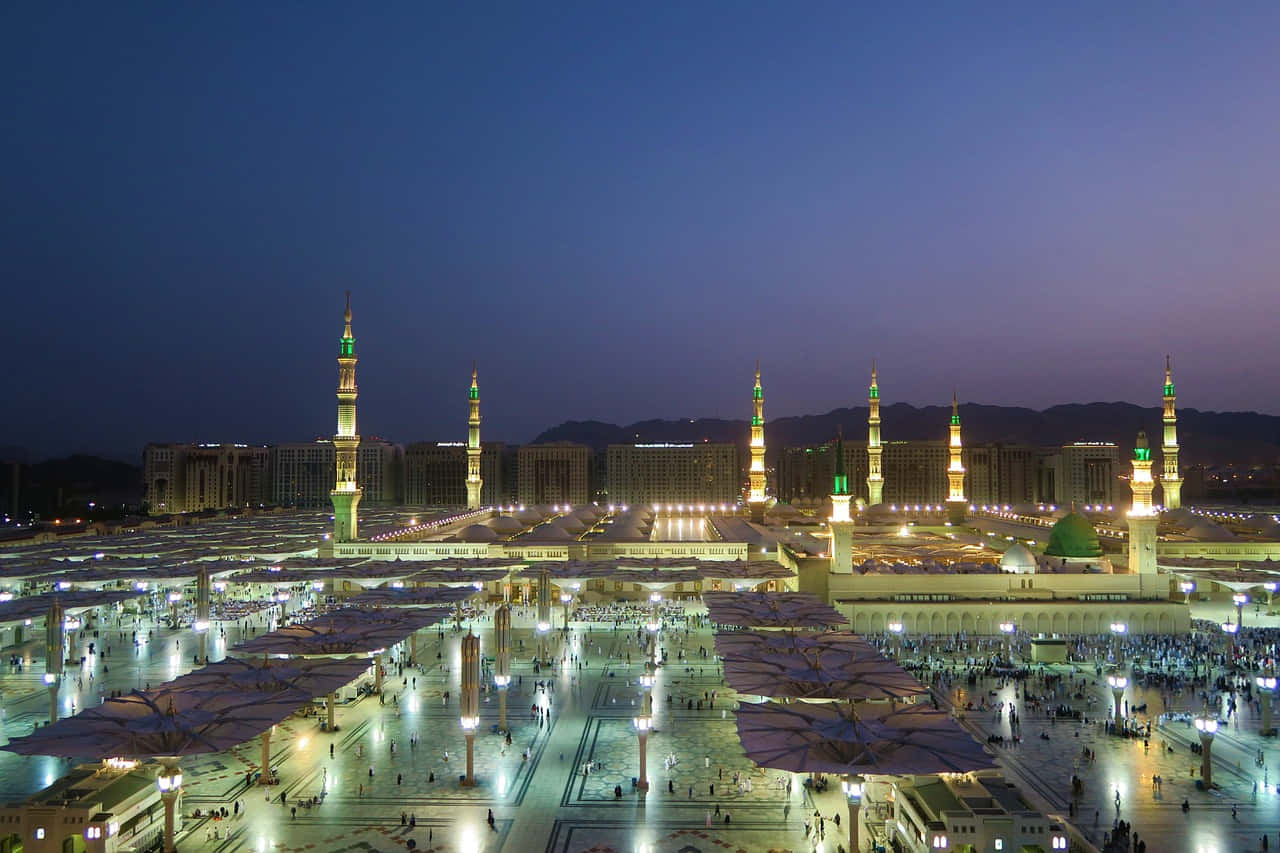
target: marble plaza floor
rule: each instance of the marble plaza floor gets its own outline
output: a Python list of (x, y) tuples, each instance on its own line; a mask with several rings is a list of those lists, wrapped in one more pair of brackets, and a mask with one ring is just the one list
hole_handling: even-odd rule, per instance
[[(318, 718), (294, 717), (278, 727), (272, 739), (271, 762), (280, 769), (281, 786), (245, 788), (245, 773), (258, 767), (260, 747), (256, 740), (224, 753), (184, 761), (184, 813), (241, 803), (241, 816), (229, 820), (187, 819), (178, 846), (181, 851), (394, 851), (408, 848), (437, 851), (834, 851), (848, 839), (828, 821), (826, 837), (816, 846), (805, 837), (804, 821), (816, 808), (828, 817), (845, 809), (838, 793), (825, 793), (817, 800), (791, 775), (764, 771), (747, 762), (735, 733), (732, 693), (723, 684), (719, 667), (698, 653), (712, 650), (710, 630), (664, 632), (672, 663), (662, 668), (655, 689), (655, 725), (648, 744), (650, 791), (632, 789), (639, 754), (631, 720), (639, 705), (643, 652), (629, 631), (573, 625), (569, 649), (586, 663), (533, 672), (534, 642), (527, 615), (516, 614), (515, 679), (507, 700), (512, 743), (494, 731), (499, 717), (497, 694), (482, 695), (480, 728), (475, 743), (478, 786), (461, 787), (465, 742), (459, 727), (459, 633), (422, 632), (418, 649), (423, 670), (391, 668), (382, 695), (340, 705), (338, 732), (321, 732)], [(1039, 808), (1061, 815), (1097, 844), (1117, 816), (1113, 794), (1122, 795), (1118, 817), (1131, 822), (1153, 851), (1216, 853), (1257, 850), (1261, 833), (1280, 829), (1280, 771), (1274, 741), (1261, 739), (1251, 709), (1225, 727), (1214, 746), (1216, 791), (1199, 791), (1188, 771), (1200, 762), (1189, 750), (1193, 731), (1180, 723), (1156, 732), (1149, 743), (1107, 736), (1096, 724), (1054, 723), (1021, 708), (1023, 746), (996, 750), (1005, 772)], [(160, 683), (191, 668), (194, 635), (160, 629), (140, 648), (104, 629), (98, 647), (113, 646), (109, 658), (89, 658), (79, 685), (71, 673), (60, 695), (63, 714), (97, 701), (99, 692)], [(20, 672), (3, 666), (4, 735), (23, 735), (48, 714), (42, 660), (38, 656)], [(24, 799), (59, 777), (70, 765), (56, 758), (24, 758), (0, 751), (0, 792), (8, 802)], [(963, 720), (977, 736), (1010, 735), (1006, 718), (972, 711)], [(1110, 693), (1090, 672), (1091, 721), (1106, 714)], [(1013, 700), (1013, 688), (979, 683), (972, 690), (989, 701)], [(1069, 816), (1069, 779), (1074, 771), (1086, 780), (1077, 815)], [(1160, 692), (1131, 690), (1128, 698), (1159, 713)], [(487, 655), (491, 651), (492, 624), (486, 617), (474, 625)], [(210, 651), (215, 660), (240, 637), (233, 627)], [(297, 802), (323, 795), (321, 805), (294, 809)], [(1256, 767), (1252, 758), (1262, 748), (1267, 767)], [(1095, 762), (1082, 761), (1085, 746), (1097, 752)], [(1151, 784), (1155, 774), (1166, 778), (1161, 792)], [(674, 660), (682, 644), (689, 662)]]

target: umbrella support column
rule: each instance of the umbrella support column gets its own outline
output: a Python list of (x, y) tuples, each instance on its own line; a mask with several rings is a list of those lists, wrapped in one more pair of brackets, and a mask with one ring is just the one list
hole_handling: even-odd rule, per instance
[(58, 717), (58, 699), (59, 685), (56, 680), (48, 686), (50, 703), (49, 708), (49, 723), (51, 724), (57, 721)]
[(466, 751), (466, 774), (464, 780), (460, 783), (465, 787), (470, 787), (475, 786), (476, 782), (474, 774), (474, 741), (475, 737), (474, 730), (468, 730), (465, 735)]
[(378, 694), (382, 694), (383, 680), (382, 656), (378, 655), (374, 657), (375, 679), (374, 692)]
[(507, 731), (507, 699), (505, 686), (498, 689), (499, 697), (499, 731)]
[(163, 847), (164, 853), (175, 853), (175, 815), (181, 791), (182, 777), (178, 769), (176, 759), (172, 758), (161, 759), (161, 771), (156, 781), (159, 789), (164, 811), (164, 826)]
[(331, 691), (326, 698), (327, 730), (331, 732), (337, 731), (335, 716), (335, 694)]
[(410, 663), (417, 663), (418, 647), (418, 636), (416, 631), (410, 635)]
[(849, 849), (852, 853), (861, 853), (859, 834), (859, 827), (860, 805), (860, 801), (850, 801), (848, 807), (848, 817), (849, 838), (850, 842)]
[(261, 734), (261, 767), (259, 781), (259, 785), (270, 785), (272, 780), (271, 778), (270, 757), (270, 747), (271, 729), (268, 729)]
[(639, 750), (639, 776), (637, 788), (642, 791), (647, 791), (649, 787), (649, 783), (647, 777), (647, 732), (643, 730), (638, 732)]

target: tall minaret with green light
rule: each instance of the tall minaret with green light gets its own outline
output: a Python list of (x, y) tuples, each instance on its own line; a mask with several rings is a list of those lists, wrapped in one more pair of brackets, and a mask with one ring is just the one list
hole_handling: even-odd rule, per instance
[(1152, 498), (1155, 483), (1153, 478), (1151, 452), (1145, 431), (1140, 429), (1138, 433), (1134, 451), (1130, 484), (1133, 498), (1131, 510), (1127, 514), (1129, 532), (1128, 543), (1129, 573), (1155, 574), (1157, 570), (1156, 561), (1156, 547), (1158, 516)]
[(348, 542), (356, 540), (358, 506), (362, 493), (357, 481), (357, 453), (360, 441), (357, 429), (356, 406), (357, 395), (356, 374), (356, 357), (351, 323), (350, 294), (348, 290), (344, 315), (344, 331), (340, 341), (337, 430), (333, 440), (336, 464), (336, 482), (331, 494), (334, 511), (334, 542)]
[(1166, 355), (1166, 371), (1163, 389), (1163, 417), (1162, 475), (1163, 503), (1167, 509), (1181, 508), (1181, 480), (1178, 461), (1179, 455), (1176, 422), (1176, 393), (1171, 374), (1171, 357)]
[(752, 396), (753, 400), (753, 412), (750, 436), (750, 455), (748, 503), (753, 521), (763, 522), (766, 482), (764, 425), (763, 412), (763, 395), (759, 362), (756, 363), (755, 380)]
[(880, 399), (875, 361), (873, 360), (871, 368), (871, 382), (868, 393), (869, 410), (868, 455), (868, 506), (874, 506), (883, 502), (882, 452), (880, 430), (881, 423), (880, 414)]
[(948, 485), (948, 494), (947, 505), (949, 518), (954, 523), (963, 521), (968, 504), (964, 489), (965, 470), (962, 461), (961, 421), (958, 409), (958, 396), (953, 391), (953, 404), (950, 422), (949, 453), (950, 459), (947, 471)]
[(476, 368), (474, 364), (469, 393), (469, 408), (467, 455), (467, 508), (472, 511), (480, 508), (482, 481), (480, 471), (481, 448), (480, 439), (480, 401)]
[(851, 574), (852, 570), (852, 522), (849, 509), (850, 501), (848, 478), (845, 467), (842, 429), (838, 431), (835, 448), (833, 487), (831, 496), (832, 512), (829, 522), (829, 528), (831, 532), (831, 557), (830, 570), (835, 573)]

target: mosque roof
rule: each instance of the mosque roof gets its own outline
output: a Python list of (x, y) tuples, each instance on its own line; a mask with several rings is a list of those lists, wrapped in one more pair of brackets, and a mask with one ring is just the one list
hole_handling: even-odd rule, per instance
[(1082, 515), (1074, 511), (1069, 513), (1057, 522), (1051, 530), (1048, 544), (1044, 553), (1049, 556), (1073, 558), (1098, 557), (1102, 556), (1102, 548), (1093, 525)]
[(1020, 573), (1033, 572), (1037, 571), (1037, 561), (1033, 552), (1026, 546), (1021, 543), (1016, 543), (1005, 551), (1000, 560), (1001, 569)]

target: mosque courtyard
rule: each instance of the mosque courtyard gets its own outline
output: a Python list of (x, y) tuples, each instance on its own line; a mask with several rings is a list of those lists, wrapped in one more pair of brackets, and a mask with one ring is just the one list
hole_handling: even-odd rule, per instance
[[(257, 740), (222, 753), (185, 759), (180, 851), (387, 851), (518, 851), (847, 850), (847, 810), (837, 785), (816, 796), (799, 775), (758, 769), (745, 755), (735, 727), (734, 696), (715, 661), (712, 628), (701, 624), (690, 604), (687, 635), (679, 619), (662, 631), (662, 648), (670, 655), (653, 688), (654, 728), (648, 743), (649, 792), (637, 791), (638, 745), (632, 722), (641, 702), (644, 652), (633, 626), (572, 621), (568, 635), (554, 631), (555, 666), (533, 669), (534, 636), (529, 612), (515, 612), (513, 681), (508, 702), (511, 744), (498, 731), (498, 694), (482, 694), (474, 788), (460, 786), (464, 743), (459, 724), (460, 637), (471, 626), (489, 655), (493, 616), (483, 612), (460, 633), (451, 624), (421, 632), (418, 667), (389, 663), (382, 693), (340, 703), (337, 733), (321, 731), (322, 715), (292, 717), (276, 728), (270, 757), (281, 784), (246, 787), (246, 776), (259, 769)], [(1222, 727), (1213, 749), (1216, 791), (1199, 791), (1192, 773), (1201, 759), (1189, 751), (1196, 734), (1185, 721), (1156, 726), (1149, 740), (1109, 736), (1098, 723), (1110, 715), (1111, 692), (1090, 667), (1074, 676), (1086, 682), (1069, 701), (1088, 721), (1055, 722), (1027, 706), (1025, 693), (1043, 694), (1033, 683), (959, 679), (935, 691), (940, 701), (979, 706), (963, 715), (963, 723), (980, 740), (1003, 735), (1006, 745), (993, 747), (1002, 770), (1034, 807), (1059, 816), (1079, 829), (1074, 843), (1100, 846), (1117, 818), (1130, 822), (1152, 850), (1209, 853), (1259, 849), (1262, 833), (1280, 826), (1280, 771), (1273, 774), (1274, 743), (1258, 736), (1259, 722), (1248, 703)], [(69, 675), (60, 698), (64, 715), (97, 702), (99, 693), (158, 684), (188, 669), (197, 642), (192, 632), (160, 629), (136, 647), (104, 626), (99, 649), (112, 645), (110, 656), (88, 655), (82, 673)], [(27, 734), (47, 713), (47, 694), (34, 665), (0, 675), (7, 738)], [(0, 752), (0, 788), (7, 803), (19, 802), (62, 776), (73, 765), (60, 759), (22, 756)], [(1161, 691), (1130, 688), (1124, 697), (1155, 723), (1163, 710), (1199, 711), (1190, 698), (1161, 706)], [(1014, 747), (1008, 715), (993, 711), (997, 702), (1015, 702), (1021, 715), (1021, 745)], [(242, 638), (231, 623), (210, 650), (215, 661)], [(816, 811), (825, 819), (823, 837), (805, 832)], [(1081, 776), (1084, 789), (1072, 804), (1071, 775)], [(206, 815), (224, 807), (234, 816), (215, 820)], [(343, 701), (356, 694), (354, 685), (341, 691)]]

